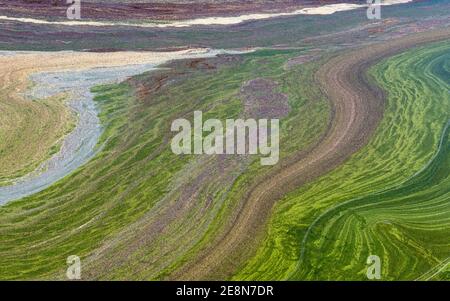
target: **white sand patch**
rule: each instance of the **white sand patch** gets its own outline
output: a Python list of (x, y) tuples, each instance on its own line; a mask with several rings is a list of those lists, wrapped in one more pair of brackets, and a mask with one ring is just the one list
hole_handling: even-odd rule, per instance
[[(246, 21), (250, 21), (268, 19), (277, 17), (301, 15), (329, 15), (338, 12), (351, 10), (368, 7), (368, 4), (358, 4), (341, 3), (337, 4), (333, 4), (316, 7), (304, 8), (290, 12), (282, 13), (268, 13), (250, 14), (238, 16), (226, 17), (210, 17), (179, 21), (175, 21), (167, 23), (140, 23), (118, 22), (90, 21), (49, 21), (40, 19), (28, 18), (19, 18), (4, 16), (0, 16), (0, 20), (49, 25), (80, 26), (128, 26), (148, 28), (164, 28), (173, 27), (175, 28), (196, 26), (203, 25), (232, 25), (241, 23)], [(382, 2), (381, 6), (385, 6), (408, 3), (414, 0), (386, 0)]]

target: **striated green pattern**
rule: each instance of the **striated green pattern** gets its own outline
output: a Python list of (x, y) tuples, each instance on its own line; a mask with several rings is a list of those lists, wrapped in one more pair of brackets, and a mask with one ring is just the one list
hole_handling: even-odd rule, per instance
[(354, 279), (360, 277), (364, 279), (366, 271), (365, 261), (359, 262), (353, 259), (364, 258), (371, 254), (380, 256), (382, 264), (382, 279), (414, 279), (431, 266), (438, 265), (449, 255), (450, 245), (448, 238), (450, 234), (450, 154), (449, 123), (445, 129), (436, 155), (424, 169), (397, 187), (346, 202), (330, 209), (316, 219), (308, 229), (302, 243), (301, 256), (301, 273), (309, 278)]
[(449, 71), (450, 53), (450, 43), (445, 42), (411, 50), (384, 61), (373, 68), (370, 73), (388, 93), (388, 102), (384, 118), (371, 142), (341, 167), (316, 181), (290, 194), (277, 205), (270, 223), (267, 237), (255, 256), (235, 278), (240, 279), (366, 279), (367, 257), (372, 254), (382, 258), (382, 279), (415, 279), (428, 272), (425, 279), (448, 279), (448, 268), (445, 262), (450, 255), (450, 157), (448, 128), (443, 130), (450, 117)]
[[(175, 79), (165, 83), (161, 89), (147, 96), (136, 96), (130, 82), (98, 87), (93, 90), (101, 110), (100, 119), (106, 128), (99, 144), (103, 147), (95, 158), (72, 174), (39, 193), (0, 207), (0, 279), (65, 279), (66, 257), (75, 254), (82, 258), (82, 279), (159, 279), (168, 277), (175, 269), (194, 256), (215, 237), (232, 213), (246, 189), (258, 173), (268, 171), (256, 160), (248, 166), (221, 173), (219, 168), (228, 168), (228, 161), (218, 167), (205, 160), (197, 160), (196, 156), (177, 156), (170, 149), (170, 125), (173, 120), (180, 117), (191, 118), (194, 110), (203, 110), (205, 119), (213, 117), (223, 120), (240, 116), (242, 109), (240, 90), (245, 81), (262, 77), (277, 81), (282, 92), (288, 94), (291, 111), (281, 122), (281, 144), (286, 145), (281, 154), (283, 158), (315, 142), (325, 130), (329, 116), (329, 106), (316, 87), (311, 86), (310, 78), (316, 67), (314, 63), (302, 68), (285, 69), (285, 61), (301, 51), (265, 50), (231, 59), (231, 63), (218, 59), (218, 68), (208, 71), (189, 68), (186, 62), (177, 62), (172, 70), (164, 70), (135, 77), (133, 81), (137, 86), (147, 83), (150, 90), (154, 79), (172, 72)], [(218, 171), (214, 174), (207, 173), (212, 165)], [(159, 225), (164, 229), (152, 237)], [(189, 200), (193, 195), (195, 202)], [(234, 177), (229, 180), (227, 174)]]

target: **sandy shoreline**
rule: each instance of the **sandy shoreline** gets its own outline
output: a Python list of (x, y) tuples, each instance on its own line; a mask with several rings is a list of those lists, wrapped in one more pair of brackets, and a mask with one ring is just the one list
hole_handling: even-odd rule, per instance
[[(141, 22), (143, 23), (119, 22), (91, 21), (50, 21), (42, 19), (30, 18), (21, 18), (5, 16), (0, 16), (0, 20), (47, 25), (82, 26), (127, 26), (147, 28), (177, 28), (197, 26), (218, 25), (233, 25), (248, 21), (253, 21), (281, 17), (301, 15), (328, 15), (343, 11), (355, 10), (356, 9), (367, 8), (368, 4), (341, 3), (336, 4), (332, 4), (315, 7), (308, 7), (289, 12), (271, 13), (256, 13), (237, 16), (221, 17), (209, 17), (163, 23)], [(381, 6), (388, 6), (413, 2), (413, 0), (384, 0)]]

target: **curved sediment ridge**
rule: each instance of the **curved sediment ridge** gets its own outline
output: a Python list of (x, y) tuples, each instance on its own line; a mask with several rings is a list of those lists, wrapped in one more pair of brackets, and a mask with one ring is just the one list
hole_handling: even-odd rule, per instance
[(383, 115), (385, 97), (383, 91), (370, 82), (366, 75), (368, 68), (385, 58), (422, 44), (449, 39), (450, 35), (450, 29), (446, 28), (412, 35), (403, 38), (370, 46), (334, 57), (321, 67), (316, 74), (316, 80), (328, 97), (333, 107), (333, 114), (332, 123), (325, 138), (308, 153), (289, 165), (278, 169), (265, 180), (256, 185), (242, 202), (242, 207), (237, 217), (216, 241), (213, 245), (200, 254), (195, 261), (189, 263), (175, 274), (172, 278), (181, 279), (221, 279), (232, 276), (240, 265), (253, 254), (258, 241), (263, 234), (266, 221), (275, 202), (281, 198), (288, 192), (326, 173), (341, 164), (368, 142)]
[[(340, 12), (358, 9), (365, 9), (369, 4), (343, 3), (330, 4), (317, 6), (306, 7), (287, 12), (263, 13), (254, 13), (235, 16), (217, 16), (205, 17), (160, 23), (150, 22), (124, 22), (102, 21), (91, 20), (61, 21), (51, 21), (44, 19), (29, 18), (4, 16), (0, 16), (0, 21), (12, 21), (35, 24), (48, 25), (77, 26), (94, 26), (98, 27), (121, 26), (125, 26), (147, 28), (183, 28), (195, 26), (203, 26), (220, 25), (222, 26), (239, 24), (245, 22), (252, 21), (265, 20), (273, 18), (286, 17), (301, 15), (329, 15)], [(395, 5), (408, 3), (414, 0), (385, 0), (379, 5), (386, 6)]]

